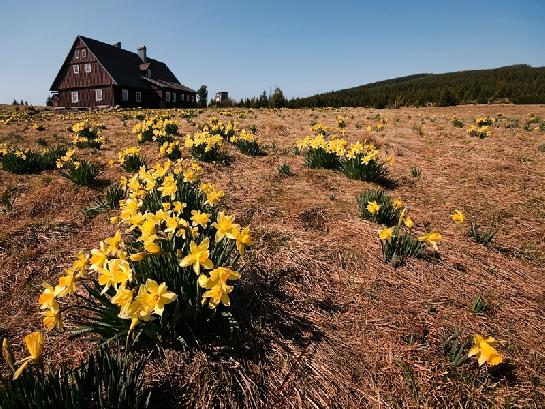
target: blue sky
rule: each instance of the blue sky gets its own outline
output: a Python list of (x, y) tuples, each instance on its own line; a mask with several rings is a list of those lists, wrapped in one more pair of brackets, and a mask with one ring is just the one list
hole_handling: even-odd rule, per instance
[(366, 1), (351, 0), (323, 1), (283, 0), (259, 1), (255, 0), (127, 1), (2, 0), (0, 4), (0, 103), (20, 99), (42, 105), (49, 94), (48, 90), (76, 35), (81, 34), (109, 43), (121, 41), (124, 49), (134, 50), (143, 43), (147, 46), (149, 56), (166, 62), (181, 82), (195, 89), (202, 84), (208, 85), (209, 95), (224, 89), (236, 98), (251, 97), (279, 85), (288, 97), (302, 96), (420, 72), (446, 72), (468, 69), (487, 68), (522, 63), (545, 67), (545, 1)]

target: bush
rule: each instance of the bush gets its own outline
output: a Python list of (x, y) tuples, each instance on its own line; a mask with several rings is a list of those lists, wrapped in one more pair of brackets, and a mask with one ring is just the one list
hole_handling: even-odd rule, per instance
[[(360, 210), (360, 214), (363, 219), (370, 220), (388, 226), (392, 226), (397, 224), (403, 210), (403, 204), (397, 200), (395, 201), (381, 188), (374, 190), (369, 189), (362, 192), (358, 198), (358, 203)], [(378, 205), (378, 209), (376, 206), (369, 206), (370, 204)]]
[(72, 161), (68, 162), (63, 166), (64, 170), (61, 174), (70, 180), (77, 185), (82, 186), (89, 186), (94, 184), (99, 173), (99, 168), (96, 164), (83, 160), (79, 161)]
[(212, 135), (207, 131), (194, 133), (193, 135), (187, 135), (185, 141), (185, 146), (189, 148), (193, 157), (206, 162), (217, 161), (221, 156), (221, 149), (223, 142), (223, 137), (217, 134)]
[(359, 153), (352, 157), (346, 157), (342, 159), (340, 165), (342, 170), (348, 178), (367, 181), (375, 181), (377, 182), (386, 178), (388, 174), (387, 166), (385, 162), (381, 162), (377, 159), (369, 159), (368, 154), (366, 155)]
[(113, 352), (105, 348), (101, 348), (89, 357), (87, 361), (74, 369), (62, 367), (45, 373), (38, 369), (32, 371), (28, 370), (15, 381), (6, 381), (0, 384), (0, 407), (4, 409), (47, 409), (56, 407), (69, 409), (90, 408), (147, 408), (150, 395), (146, 397), (143, 385), (143, 372), (145, 363), (144, 359), (134, 359), (131, 355), (120, 352), (119, 348)]
[(122, 168), (129, 172), (135, 172), (145, 165), (145, 161), (141, 155), (140, 157), (140, 148), (136, 147), (130, 147), (125, 149), (119, 154), (118, 158)]
[(311, 148), (307, 149), (304, 153), (305, 161), (306, 165), (310, 168), (339, 169), (340, 164), (339, 158), (335, 152), (327, 152), (324, 148), (318, 147), (320, 148)]
[(245, 131), (241, 131), (239, 134), (230, 138), (230, 142), (234, 144), (242, 153), (251, 156), (263, 156), (265, 153), (261, 148), (254, 135)]
[(387, 230), (386, 234), (387, 238), (381, 240), (381, 247), (385, 262), (386, 262), (393, 266), (403, 263), (404, 259), (409, 256), (416, 257), (420, 255), (424, 248), (423, 244), (400, 224), (398, 226), (384, 229), (381, 233)]
[(91, 207), (85, 209), (85, 212), (88, 216), (93, 217), (100, 213), (111, 210), (119, 208), (121, 200), (125, 199), (126, 195), (126, 189), (118, 183), (115, 183), (108, 187), (108, 188), (103, 199), (99, 200)]
[[(59, 279), (59, 287), (70, 276), (74, 286), (53, 295), (56, 308), (66, 296), (73, 294), (77, 302), (72, 304), (71, 315), (78, 328), (77, 334), (94, 333), (107, 340), (134, 335), (135, 340), (142, 336), (160, 343), (180, 343), (185, 345), (199, 339), (220, 337), (231, 329), (233, 321), (227, 308), (230, 304), (229, 295), (234, 288), (232, 283), (240, 277), (235, 270), (239, 258), (251, 242), (249, 230), (234, 223), (234, 217), (217, 211), (216, 207), (224, 194), (210, 183), (199, 183), (196, 177), (201, 168), (197, 163), (186, 164), (167, 162), (146, 171), (140, 171), (125, 182), (128, 199), (121, 202), (120, 216), (116, 219), (125, 227), (87, 254), (80, 254), (65, 276)], [(40, 297), (42, 308), (50, 308), (51, 301), (46, 297)], [(52, 312), (59, 315), (62, 308), (57, 308)], [(76, 292), (76, 284), (83, 288)]]
[(0, 150), (0, 161), (4, 170), (14, 173), (19, 174), (37, 173), (46, 170), (51, 170), (56, 168), (56, 160), (66, 153), (66, 148), (57, 147), (40, 152), (29, 150), (11, 149), (5, 148), (4, 150)]
[(160, 154), (165, 155), (168, 159), (172, 160), (176, 160), (181, 159), (183, 155), (182, 151), (182, 147), (178, 141), (173, 141), (175, 142), (166, 142), (161, 145), (160, 150)]

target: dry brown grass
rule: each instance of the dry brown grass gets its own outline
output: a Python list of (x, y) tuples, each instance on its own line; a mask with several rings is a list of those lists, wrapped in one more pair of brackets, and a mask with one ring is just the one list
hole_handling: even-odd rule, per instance
[[(359, 218), (355, 196), (373, 184), (350, 180), (339, 172), (306, 169), (303, 158), (292, 153), (295, 140), (307, 135), (311, 116), (332, 127), (340, 110), (255, 110), (239, 122), (244, 126), (255, 124), (268, 156), (247, 157), (228, 147), (233, 162), (227, 166), (205, 165), (212, 179), (226, 191), (225, 207), (253, 229), (256, 243), (245, 259), (244, 277), (234, 297), (234, 308), (242, 329), (234, 352), (211, 350), (186, 351), (166, 350), (153, 355), (146, 373), (155, 408), (185, 404), (190, 407), (484, 407), (545, 407), (545, 355), (542, 346), (545, 334), (545, 282), (543, 266), (545, 259), (545, 153), (539, 147), (545, 145), (545, 134), (494, 127), (492, 138), (474, 139), (449, 123), (453, 113), (468, 124), (475, 115), (502, 112), (508, 117), (522, 119), (530, 111), (545, 117), (545, 106), (503, 106), (380, 110), (388, 120), (383, 132), (371, 136), (395, 160), (390, 173), (397, 183), (391, 194), (404, 200), (419, 232), (431, 227), (444, 233), (438, 260), (411, 259), (395, 270), (383, 263), (375, 225)], [(13, 210), (0, 210), (0, 334), (19, 346), (23, 335), (40, 326), (37, 298), (42, 280), (56, 280), (78, 249), (90, 249), (115, 229), (108, 223), (109, 213), (88, 220), (82, 213), (102, 192), (74, 185), (54, 171), (20, 177), (0, 170), (0, 194), (13, 187)], [(497, 337), (507, 363), (499, 372), (480, 369), (472, 362), (454, 370), (442, 352), (443, 341), (457, 329), (465, 339), (477, 332)], [(37, 148), (36, 138), (45, 138), (51, 146), (70, 140), (66, 128), (77, 121), (54, 114), (45, 123), (46, 130), (38, 133), (27, 122), (0, 126), (0, 142)], [(104, 166), (102, 177), (115, 181), (123, 174), (119, 167), (106, 165), (123, 148), (136, 144), (130, 132), (134, 119), (124, 126), (118, 112), (96, 118), (107, 126), (107, 142), (96, 157), (88, 150), (85, 155)], [(455, 226), (448, 215), (457, 207), (484, 226), (500, 229), (491, 248), (477, 244), (467, 235), (468, 226)], [(75, 362), (91, 347), (79, 341), (75, 352), (65, 335), (47, 334), (46, 355), (49, 362)], [(356, 122), (367, 125), (378, 110), (345, 109), (349, 141), (370, 139), (364, 126), (357, 130)], [(486, 315), (472, 314), (471, 303), (475, 294), (482, 294), (492, 307)], [(156, 145), (152, 143), (143, 149), (149, 161), (159, 158)], [(288, 164), (295, 175), (279, 176), (278, 166)], [(409, 176), (412, 165), (423, 170), (419, 180)], [(218, 111), (205, 111), (195, 121), (201, 122)], [(181, 120), (183, 133), (195, 128)]]

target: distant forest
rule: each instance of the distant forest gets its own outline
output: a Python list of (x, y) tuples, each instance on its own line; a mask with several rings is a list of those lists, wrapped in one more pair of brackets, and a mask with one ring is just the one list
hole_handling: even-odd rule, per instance
[(234, 104), (240, 107), (255, 108), (264, 107), (275, 108), (286, 107), (293, 108), (316, 107), (358, 107), (393, 108), (403, 106), (451, 106), (461, 104), (478, 103), (482, 104), (503, 102), (507, 103), (524, 104), (545, 103), (545, 67), (532, 67), (528, 65), (515, 65), (493, 69), (463, 71), (440, 74), (418, 74), (381, 81), (347, 89), (325, 93), (303, 98), (286, 99), (280, 89), (276, 88), (272, 95), (268, 95), (265, 91), (258, 97), (242, 99)]
[(475, 70), (455, 72), (440, 74), (417, 74), (368, 84), (352, 88), (320, 94), (304, 98), (297, 98), (286, 101), (285, 106), (292, 108), (313, 107), (369, 107), (380, 108), (406, 106), (424, 106), (428, 105), (445, 106), (473, 103), (509, 102), (519, 104), (545, 103), (545, 67), (539, 67), (535, 68), (528, 65), (514, 65), (495, 69)]

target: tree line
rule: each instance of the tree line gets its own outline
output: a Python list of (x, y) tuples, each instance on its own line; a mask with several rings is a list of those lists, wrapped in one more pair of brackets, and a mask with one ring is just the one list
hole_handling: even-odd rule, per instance
[(424, 106), (428, 105), (449, 106), (461, 104), (476, 103), (509, 102), (519, 104), (545, 103), (545, 67), (532, 67), (528, 65), (514, 65), (495, 69), (463, 71), (441, 74), (418, 74), (369, 84), (352, 88), (320, 94), (304, 98), (298, 98), (289, 100), (286, 106), (292, 108), (315, 107), (336, 107), (345, 106), (356, 107), (393, 108), (401, 106)]

